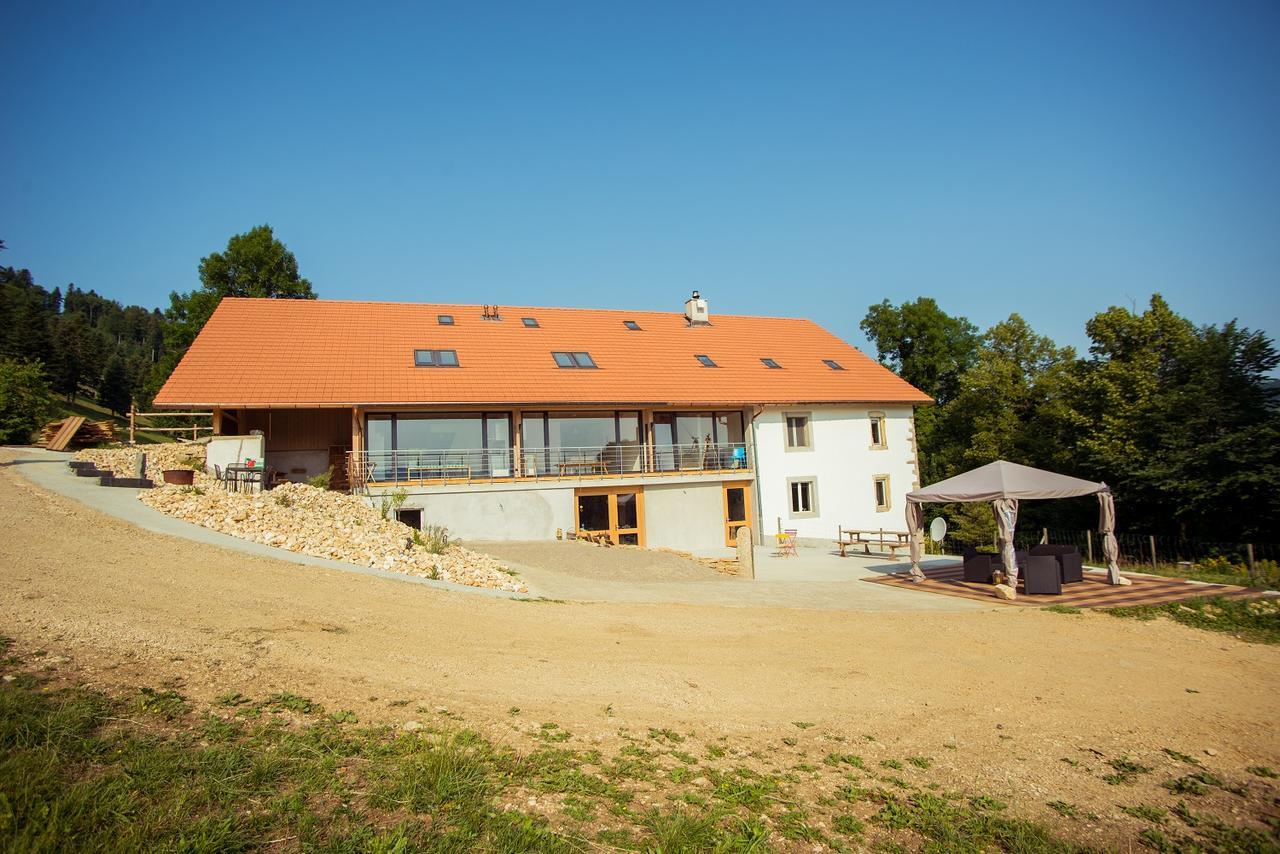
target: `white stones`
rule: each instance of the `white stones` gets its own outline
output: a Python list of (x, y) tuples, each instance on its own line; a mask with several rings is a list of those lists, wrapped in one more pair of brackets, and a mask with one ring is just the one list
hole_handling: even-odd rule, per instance
[(1005, 600), (1011, 600), (1016, 599), (1017, 595), (1016, 590), (1011, 586), (1004, 584), (999, 584), (994, 587), (996, 597)]
[[(420, 577), (442, 580), (469, 586), (527, 593), (526, 585), (493, 558), (454, 545), (438, 556), (417, 545), (406, 549), (406, 541), (412, 543), (413, 530), (398, 522), (381, 518), (380, 512), (358, 497), (290, 482), (265, 493), (229, 493), (213, 478), (197, 470), (193, 487), (163, 486), (139, 492), (139, 499), (158, 511), (222, 533), (308, 555)], [(158, 485), (165, 468), (187, 468), (192, 456), (203, 460), (204, 446), (196, 444), (148, 446), (147, 472)], [(134, 450), (122, 448), (82, 450), (76, 457), (93, 461), (98, 466), (126, 476), (131, 470)]]

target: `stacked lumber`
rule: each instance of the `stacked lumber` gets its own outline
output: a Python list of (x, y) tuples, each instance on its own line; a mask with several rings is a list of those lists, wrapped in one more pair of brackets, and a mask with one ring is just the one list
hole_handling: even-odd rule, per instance
[[(116, 442), (114, 422), (108, 420), (104, 421), (91, 422), (77, 416), (67, 418), (47, 424), (41, 429), (41, 445), (54, 450), (61, 450), (70, 445), (81, 447)], [(70, 431), (70, 436), (60, 435), (65, 431)]]

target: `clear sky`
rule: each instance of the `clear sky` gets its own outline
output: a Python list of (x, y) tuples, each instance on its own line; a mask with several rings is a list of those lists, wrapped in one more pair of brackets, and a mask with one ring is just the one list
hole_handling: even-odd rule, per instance
[(1280, 2), (1262, 2), (754, 3), (475, 2), (404, 4), (62, 3), (7, 0), (0, 25), (7, 58), (0, 76), (0, 236), (9, 246), (0, 263), (30, 268), (47, 287), (74, 282), (128, 302), (162, 306), (170, 290), (196, 288), (198, 259), (254, 225), (270, 222), (322, 297), (677, 310), (693, 287), (709, 298), (712, 311), (808, 316), (861, 345), (857, 324), (870, 303), (929, 295), (984, 327), (1014, 311), (1062, 343), (1084, 345), (1083, 322), (1109, 305), (1141, 304), (1156, 290), (1197, 323), (1239, 319), (1276, 337), (1280, 323)]

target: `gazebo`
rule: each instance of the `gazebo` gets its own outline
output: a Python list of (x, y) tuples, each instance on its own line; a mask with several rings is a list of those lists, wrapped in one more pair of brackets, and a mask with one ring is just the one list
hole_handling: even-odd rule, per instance
[(1098, 528), (1107, 565), (1109, 584), (1126, 585), (1131, 582), (1120, 575), (1117, 563), (1118, 545), (1115, 536), (1115, 507), (1110, 488), (1106, 485), (1000, 460), (907, 494), (906, 517), (910, 540), (911, 576), (919, 582), (925, 578), (919, 566), (922, 548), (924, 511), (923, 504), (929, 502), (991, 502), (998, 528), (1002, 563), (1011, 588), (1016, 588), (1018, 569), (1016, 564), (1013, 540), (1020, 499), (1043, 500), (1097, 495), (1100, 511)]

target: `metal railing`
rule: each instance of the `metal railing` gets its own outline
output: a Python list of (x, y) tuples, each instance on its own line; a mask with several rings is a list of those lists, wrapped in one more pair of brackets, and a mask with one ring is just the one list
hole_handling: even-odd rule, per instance
[(351, 490), (361, 490), (373, 485), (489, 482), (512, 479), (531, 480), (555, 480), (638, 476), (647, 474), (749, 470), (746, 447), (743, 443), (695, 443), (683, 446), (618, 443), (604, 446), (522, 448), (517, 459), (515, 449), (418, 449), (348, 452), (348, 474)]

